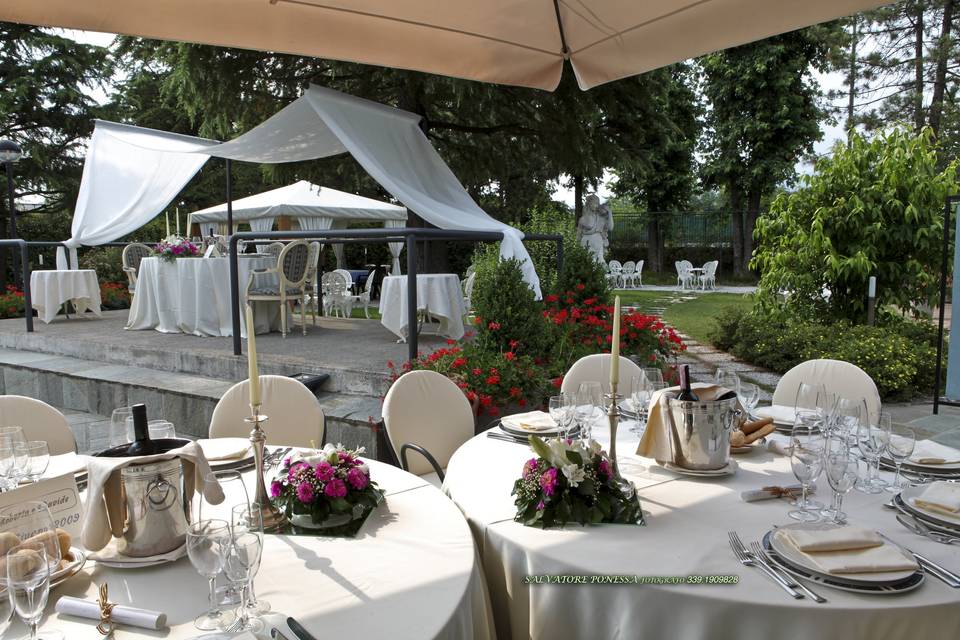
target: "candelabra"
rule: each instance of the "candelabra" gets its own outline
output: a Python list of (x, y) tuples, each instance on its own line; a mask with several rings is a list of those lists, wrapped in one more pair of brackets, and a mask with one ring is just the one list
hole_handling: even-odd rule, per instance
[(245, 418), (245, 422), (253, 425), (249, 438), (254, 451), (256, 470), (256, 493), (253, 508), (259, 511), (264, 531), (279, 531), (286, 523), (286, 518), (270, 500), (265, 484), (264, 475), (264, 452), (266, 436), (261, 424), (268, 420), (268, 416), (260, 415), (260, 405), (251, 405), (252, 416)]
[(618, 382), (611, 382), (611, 393), (604, 396), (609, 402), (607, 413), (609, 424), (610, 436), (609, 455), (615, 480), (623, 493), (627, 496), (632, 496), (635, 491), (634, 485), (630, 482), (622, 477), (619, 471), (616, 449), (617, 439), (617, 430), (621, 412), (620, 414), (619, 401), (624, 397), (617, 393)]

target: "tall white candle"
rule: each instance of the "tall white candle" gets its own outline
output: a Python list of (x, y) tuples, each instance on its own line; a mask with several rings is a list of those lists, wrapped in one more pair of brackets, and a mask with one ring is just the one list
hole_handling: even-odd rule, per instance
[(166, 233), (165, 238), (170, 236), (170, 234), (169, 213), (165, 211), (165, 223)]
[(611, 365), (610, 376), (611, 386), (619, 384), (619, 365), (620, 343), (621, 309), (621, 304), (619, 296), (615, 296), (615, 300), (611, 348)]
[(248, 304), (246, 307), (246, 325), (248, 348), (248, 371), (250, 398), (250, 404), (258, 407), (261, 403), (261, 393), (257, 359), (254, 318), (252, 306)]
[(176, 220), (176, 230), (178, 237), (180, 234), (180, 225), (179, 212), (179, 208), (176, 208), (175, 216)]

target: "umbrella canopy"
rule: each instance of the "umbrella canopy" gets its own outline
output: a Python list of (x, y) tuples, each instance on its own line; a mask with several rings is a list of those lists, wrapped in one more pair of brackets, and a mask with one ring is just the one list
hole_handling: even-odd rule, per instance
[(372, 0), (5, 0), (0, 5), (0, 20), (296, 54), (401, 68), (475, 80), (553, 90), (558, 85), (565, 58), (569, 60), (583, 90), (713, 51), (753, 41), (885, 4), (876, 0), (506, 0), (406, 0), (395, 2)]
[[(407, 217), (406, 208), (325, 187), (321, 187), (306, 181), (300, 181), (293, 184), (240, 199), (232, 203), (234, 220), (239, 221), (286, 216), (301, 218), (308, 217), (373, 221), (383, 221), (388, 220), (405, 221)], [(227, 221), (227, 204), (221, 204), (191, 213), (192, 223)]]

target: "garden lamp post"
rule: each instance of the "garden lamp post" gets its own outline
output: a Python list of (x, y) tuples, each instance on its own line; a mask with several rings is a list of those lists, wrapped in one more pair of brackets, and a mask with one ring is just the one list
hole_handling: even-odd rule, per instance
[[(15, 142), (11, 140), (0, 140), (0, 163), (3, 163), (6, 170), (8, 202), (10, 221), (10, 238), (14, 239), (18, 238), (16, 223), (16, 214), (14, 206), (15, 202), (14, 197), (13, 166), (23, 155), (21, 147)], [(14, 263), (14, 274), (15, 284), (19, 284), (19, 271)]]

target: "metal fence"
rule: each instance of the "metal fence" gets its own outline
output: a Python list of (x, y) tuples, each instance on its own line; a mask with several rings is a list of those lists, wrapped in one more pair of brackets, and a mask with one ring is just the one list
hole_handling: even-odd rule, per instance
[(645, 257), (650, 239), (648, 232), (649, 221), (656, 216), (660, 219), (660, 230), (664, 251), (664, 264), (671, 264), (673, 260), (684, 259), (700, 262), (716, 259), (725, 265), (732, 264), (732, 246), (731, 213), (727, 211), (713, 212), (684, 211), (680, 212), (624, 212), (614, 213), (614, 228), (610, 235), (610, 256), (621, 261), (641, 259)]

